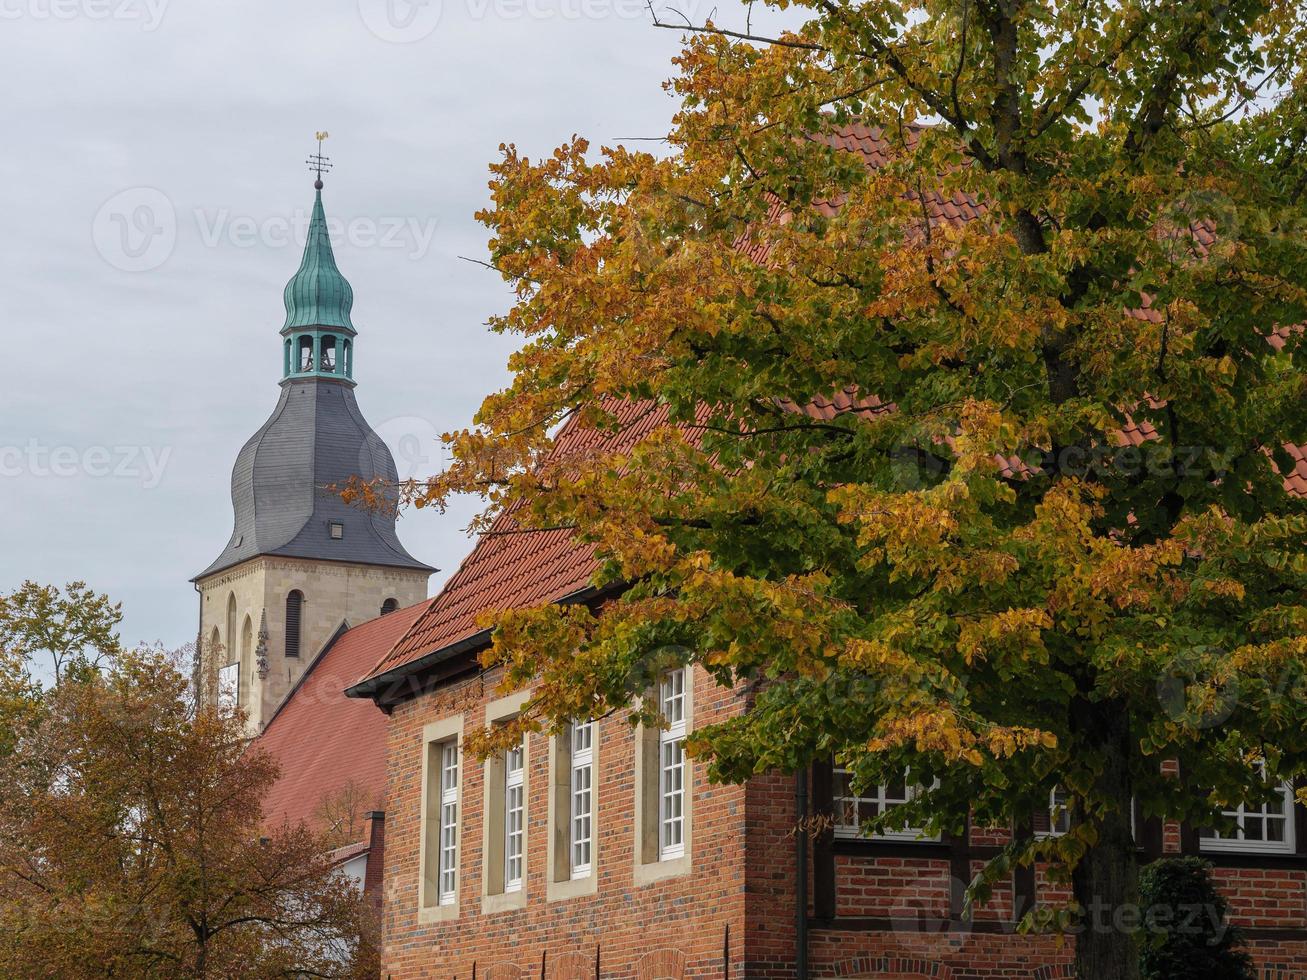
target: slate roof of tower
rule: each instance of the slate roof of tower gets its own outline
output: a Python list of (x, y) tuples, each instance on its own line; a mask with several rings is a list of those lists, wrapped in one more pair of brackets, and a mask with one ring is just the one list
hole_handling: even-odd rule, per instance
[[(567, 529), (504, 534), (515, 527), (511, 511), (500, 515), (406, 636), (377, 661), (351, 692), (356, 697), (372, 696), (389, 681), (417, 668), (421, 662), (455, 646), (489, 639), (476, 622), (482, 613), (564, 600), (585, 590), (598, 566), (591, 545), (575, 540)], [(615, 432), (594, 432), (570, 423), (558, 435), (553, 452), (563, 454), (589, 451), (622, 452), (639, 442), (649, 431), (666, 421), (666, 415), (644, 403), (629, 403), (616, 411), (622, 428)], [(896, 409), (875, 396), (862, 396), (854, 386), (791, 408), (824, 420), (851, 413), (867, 418)], [(890, 147), (878, 128), (850, 124), (829, 137), (834, 145), (862, 154), (869, 167), (881, 166)], [(932, 223), (962, 224), (983, 215), (985, 207), (967, 195), (926, 194), (926, 209)], [(1307, 450), (1291, 444), (1285, 447), (1297, 466), (1284, 478), (1286, 491), (1307, 498)], [(1118, 435), (1118, 445), (1135, 444), (1157, 436), (1149, 423), (1130, 420)], [(1028, 476), (1032, 470), (1021, 460), (996, 457), (1000, 474), (1007, 478)], [(757, 261), (766, 261), (767, 251), (742, 238), (736, 245)], [(1278, 350), (1289, 328), (1276, 329), (1267, 339)], [(1196, 228), (1194, 233), (1200, 244), (1211, 244), (1211, 228)], [(1144, 320), (1159, 316), (1145, 304), (1130, 314)], [(822, 202), (816, 205), (833, 214), (842, 201)], [(778, 220), (782, 212), (777, 205), (771, 217)]]
[[(308, 378), (284, 381), (278, 402), (270, 417), (239, 452), (232, 474), (231, 493), (235, 517), (233, 533), (219, 557), (195, 578), (200, 579), (258, 555), (341, 561), (432, 571), (431, 567), (410, 556), (397, 537), (395, 513), (369, 512), (347, 504), (329, 487), (343, 485), (352, 478), (398, 480), (398, 473), (388, 447), (361, 416), (351, 385), (331, 380)], [(344, 524), (343, 538), (335, 540), (329, 536), (332, 521)]]
[(386, 790), (386, 717), (369, 703), (346, 699), (341, 689), (392, 647), (434, 600), (429, 599), (368, 621), (337, 635), (314, 661), (254, 743), (272, 755), (280, 765), (281, 774), (264, 798), (264, 820), (274, 826), (285, 820), (313, 822), (314, 812), (325, 796), (334, 796), (351, 780), (364, 791), (366, 807), (382, 809)]

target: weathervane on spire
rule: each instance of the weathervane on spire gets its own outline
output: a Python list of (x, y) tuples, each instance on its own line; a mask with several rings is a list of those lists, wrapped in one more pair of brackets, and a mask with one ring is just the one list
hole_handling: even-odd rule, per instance
[(317, 153), (310, 156), (306, 161), (311, 171), (316, 173), (317, 177), (314, 184), (315, 189), (321, 190), (323, 186), (322, 176), (325, 172), (329, 172), (332, 166), (330, 159), (322, 154), (323, 143), (329, 136), (329, 132), (319, 130), (316, 134), (318, 145)]

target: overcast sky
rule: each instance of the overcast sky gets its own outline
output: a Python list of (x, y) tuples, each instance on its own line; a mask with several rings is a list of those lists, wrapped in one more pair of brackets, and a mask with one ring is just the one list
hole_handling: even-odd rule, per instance
[[(297, 267), (313, 189), (303, 162), (321, 129), (334, 165), (324, 193), (340, 266), (355, 290), (357, 395), (363, 412), (395, 453), (402, 475), (436, 467), (436, 435), (467, 422), (484, 394), (503, 383), (510, 340), (490, 335), (483, 322), (509, 302), (503, 283), (457, 256), (485, 257), (486, 232), (472, 217), (486, 202), (487, 165), (509, 140), (535, 157), (577, 132), (598, 142), (664, 134), (676, 105), (662, 89), (680, 35), (653, 28), (639, 0), (140, 0), (0, 0), (0, 330), (0, 592), (27, 578), (49, 583), (81, 578), (125, 603), (124, 639), (180, 645), (194, 637), (197, 605), (188, 579), (214, 559), (231, 533), (229, 476), (238, 449), (271, 412), (278, 394), (283, 285)], [(458, 512), (405, 514), (400, 533), (412, 554), (440, 568), (435, 589), (468, 550), (469, 503)], [(718, 4), (720, 22), (737, 8)]]

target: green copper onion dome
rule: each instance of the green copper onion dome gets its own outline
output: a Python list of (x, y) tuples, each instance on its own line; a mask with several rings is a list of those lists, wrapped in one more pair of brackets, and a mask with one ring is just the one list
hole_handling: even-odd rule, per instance
[(353, 297), (352, 287), (337, 267), (329, 237), (319, 184), (312, 213), (303, 257), (298, 270), (285, 287), (284, 300), (287, 316), (282, 331), (306, 327), (333, 327), (354, 332), (351, 316)]

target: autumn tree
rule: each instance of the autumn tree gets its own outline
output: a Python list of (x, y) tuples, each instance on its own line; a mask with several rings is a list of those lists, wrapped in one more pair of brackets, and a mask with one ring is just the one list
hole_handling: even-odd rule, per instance
[(66, 681), (44, 695), (40, 711), (19, 730), (16, 749), (0, 769), (0, 957), (7, 975), (31, 977), (335, 977), (376, 975), (376, 917), (352, 885), (323, 858), (330, 843), (301, 826), (264, 830), (260, 800), (277, 775), (275, 762), (247, 744), (239, 717), (194, 709), (185, 677), (157, 653), (130, 653), (109, 669)]
[(16, 750), (18, 734), (33, 722), (40, 708), (40, 690), (30, 677), (23, 657), (0, 646), (0, 765), (4, 765), (8, 756)]
[[(910, 774), (929, 789), (880, 821), (958, 833), (969, 810), (979, 824), (1018, 826), (1060, 786), (1070, 802), (1071, 832), (1057, 839), (1020, 838), (989, 872), (1042, 859), (1069, 874), (1083, 915), (1137, 900), (1129, 801), (1148, 815), (1218, 825), (1221, 803), (1263, 801), (1307, 768), (1307, 706), (1299, 683), (1307, 651), (1307, 505), (1284, 486), (1307, 430), (1299, 325), (1307, 315), (1302, 193), (1307, 184), (1303, 9), (1285, 1), (1167, 3), (1109, 0), (797, 0), (804, 26), (775, 38), (752, 35), (746, 25), (691, 24), (672, 87), (682, 101), (662, 154), (573, 140), (539, 161), (508, 147), (493, 169), (489, 261), (515, 289), (515, 303), (492, 327), (523, 339), (510, 386), (486, 399), (471, 429), (451, 435), (453, 467), (411, 491), (419, 503), (439, 507), (453, 492), (485, 493), (489, 505), (478, 530), (511, 508), (519, 528), (574, 528), (604, 559), (597, 583), (629, 587), (599, 615), (573, 604), (501, 615), (490, 661), (507, 665), (509, 685), (535, 683), (522, 726), (627, 707), (661, 669), (698, 663), (721, 683), (758, 682), (743, 715), (693, 733), (691, 746), (720, 781), (835, 757), (864, 786)], [(560, 424), (614, 428), (614, 406), (638, 403), (666, 423), (632, 449), (596, 440), (566, 457), (551, 452)], [(1075, 948), (1081, 978), (1137, 978), (1137, 943), (1121, 930), (1087, 928)], [(1163, 774), (1163, 760), (1178, 760), (1183, 779)]]
[(335, 789), (321, 796), (313, 812), (313, 825), (335, 846), (343, 846), (364, 840), (369, 826), (366, 816), (369, 812), (384, 810), (384, 801), (380, 795), (352, 778)]
[(0, 596), (0, 647), (26, 660), (30, 666), (49, 673), (57, 685), (68, 671), (82, 673), (110, 662), (122, 649), (117, 629), (122, 617), (121, 604), (112, 602), (107, 595), (98, 593), (80, 581), (70, 582), (62, 589), (28, 580), (10, 593)]

